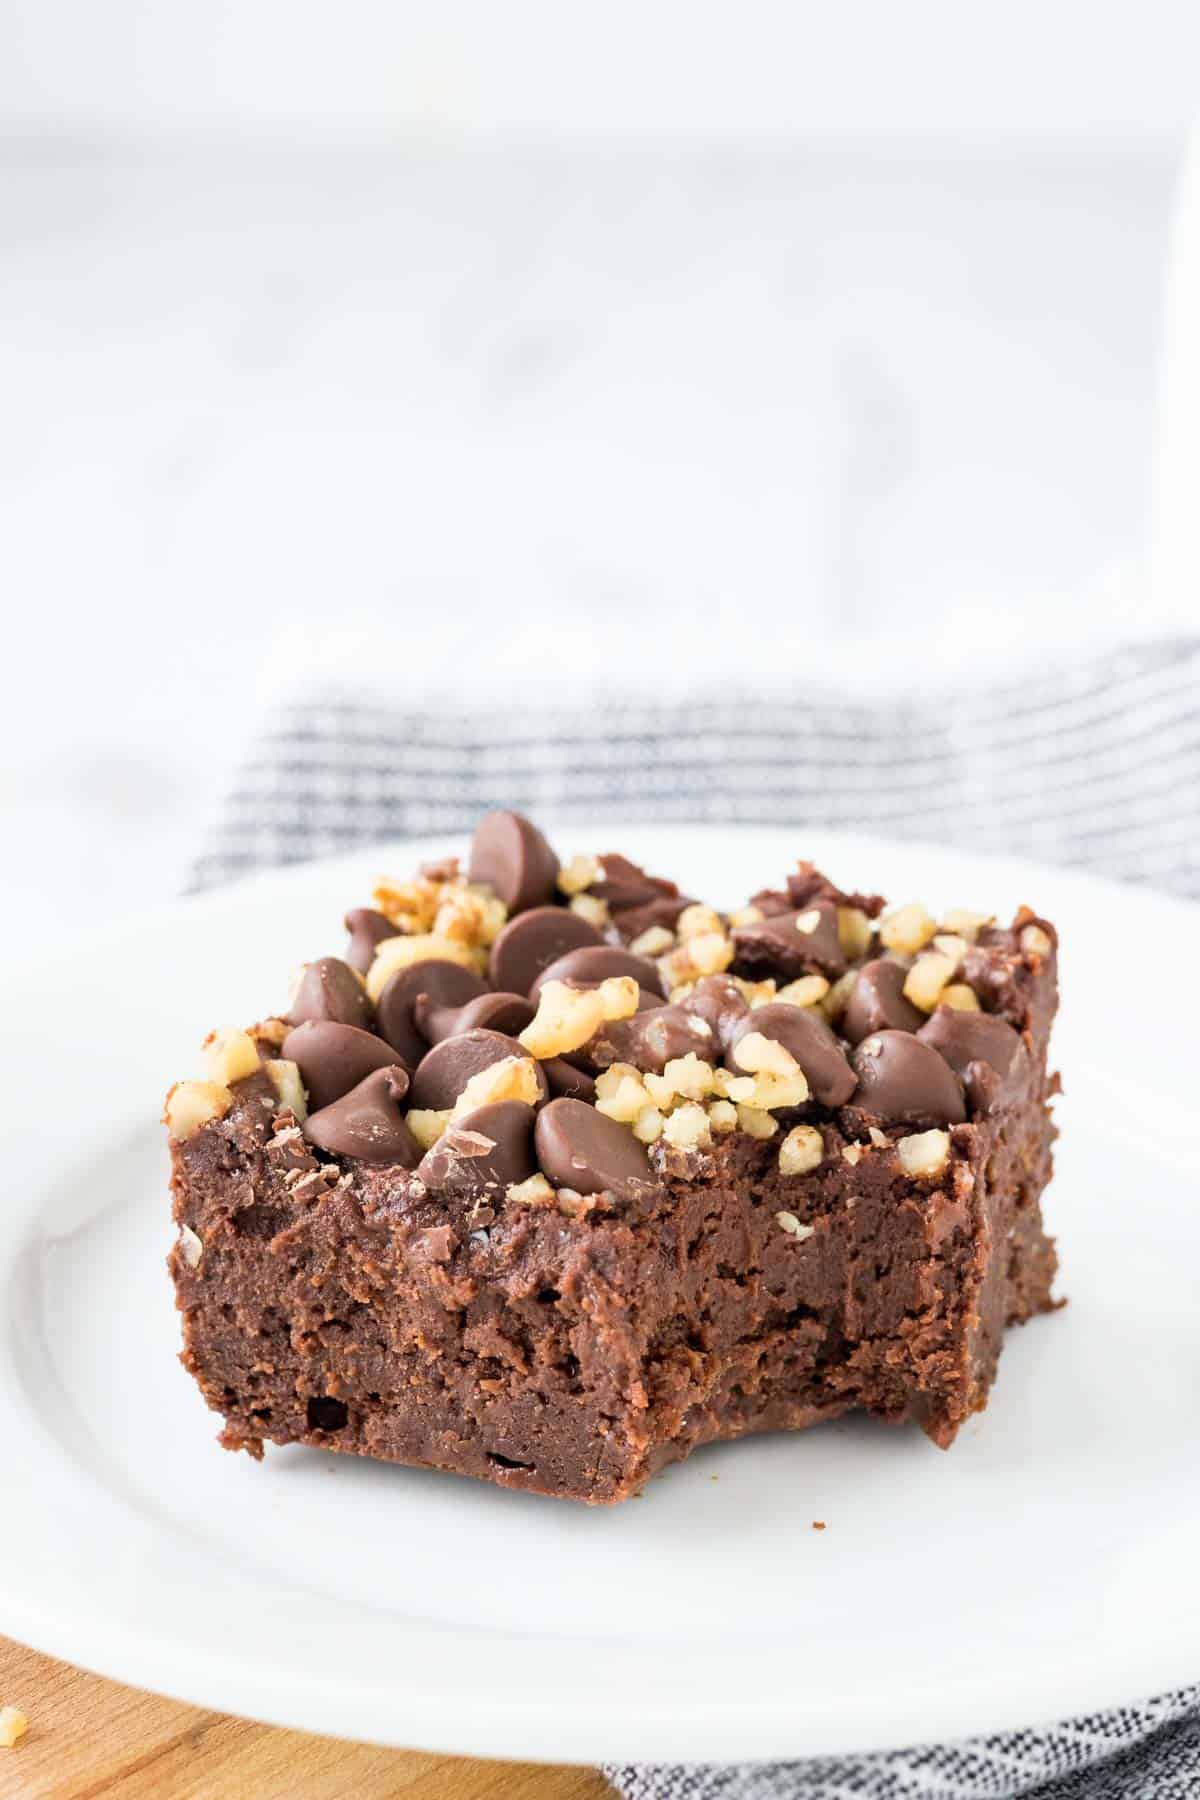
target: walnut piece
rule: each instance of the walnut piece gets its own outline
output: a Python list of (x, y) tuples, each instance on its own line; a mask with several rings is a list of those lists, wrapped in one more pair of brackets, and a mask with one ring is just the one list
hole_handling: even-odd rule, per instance
[(937, 928), (935, 922), (925, 907), (919, 903), (910, 903), (885, 915), (879, 924), (879, 936), (884, 948), (906, 955), (918, 952), (931, 940)]
[(969, 985), (961, 983), (951, 983), (943, 989), (939, 998), (939, 1004), (966, 1011), (981, 1011), (979, 997)]
[(0, 1747), (13, 1748), (26, 1735), (28, 1728), (28, 1720), (25, 1714), (16, 1707), (6, 1705), (0, 1709)]
[(519, 1101), (535, 1107), (540, 1100), (542, 1091), (535, 1062), (531, 1057), (509, 1056), (487, 1066), (470, 1078), (461, 1092), (451, 1112), (452, 1123), (485, 1105), (508, 1101)]
[(851, 906), (838, 906), (837, 911), (837, 924), (839, 944), (844, 955), (851, 960), (858, 960), (865, 956), (870, 947), (872, 935), (872, 923), (869, 916), (862, 909)]
[(942, 992), (956, 971), (957, 960), (934, 949), (920, 954), (909, 971), (903, 985), (903, 994), (914, 1005), (929, 1014), (939, 1003)]
[(1037, 957), (1048, 957), (1052, 951), (1053, 945), (1050, 935), (1038, 924), (1029, 924), (1021, 930), (1019, 939), (1022, 950), (1027, 954)]
[(933, 1129), (901, 1139), (896, 1146), (897, 1157), (905, 1173), (913, 1178), (932, 1178), (941, 1174), (945, 1168), (949, 1157), (950, 1139), (946, 1130)]
[(259, 1050), (248, 1032), (233, 1028), (225, 1028), (210, 1033), (203, 1046), (206, 1071), (209, 1080), (218, 1085), (228, 1086), (257, 1072), (260, 1066)]
[(631, 1064), (615, 1063), (596, 1077), (596, 1110), (618, 1122), (632, 1124), (644, 1110), (651, 1105), (651, 1096), (644, 1085), (639, 1071)]
[(182, 1223), (179, 1228), (178, 1240), (181, 1257), (185, 1264), (193, 1270), (199, 1267), (203, 1257), (204, 1248), (202, 1239), (192, 1228)]
[(652, 925), (640, 934), (629, 946), (632, 953), (652, 958), (660, 956), (671, 949), (675, 943), (675, 934), (663, 925)]
[(824, 1143), (821, 1132), (812, 1125), (798, 1125), (788, 1132), (781, 1145), (779, 1152), (779, 1166), (781, 1174), (788, 1176), (807, 1174), (818, 1168), (824, 1159)]
[(708, 1116), (703, 1107), (694, 1102), (688, 1102), (678, 1108), (666, 1118), (662, 1132), (663, 1139), (674, 1147), (688, 1150), (698, 1148), (711, 1142), (711, 1130)]
[(404, 1118), (409, 1130), (422, 1150), (428, 1150), (436, 1143), (449, 1126), (452, 1118), (452, 1109), (439, 1110), (431, 1109), (410, 1109)]
[(751, 1137), (764, 1140), (774, 1136), (778, 1129), (778, 1123), (768, 1112), (746, 1104), (738, 1104), (737, 1109), (738, 1122), (741, 1129)]
[(598, 859), (593, 856), (578, 854), (569, 859), (560, 869), (557, 878), (557, 887), (567, 898), (579, 895), (601, 878), (602, 872)]
[(610, 977), (592, 989), (573, 988), (565, 982), (549, 981), (541, 988), (536, 1016), (519, 1035), (520, 1044), (540, 1061), (565, 1054), (581, 1048), (606, 1023), (629, 1017), (637, 1010), (639, 991), (637, 981), (631, 976)]
[(307, 1098), (298, 1065), (293, 1061), (285, 1059), (274, 1059), (265, 1064), (265, 1071), (276, 1090), (280, 1108), (291, 1110), (298, 1123), (303, 1123), (307, 1116)]
[(830, 982), (821, 975), (812, 974), (800, 977), (780, 988), (774, 997), (775, 1001), (804, 1008), (819, 1006), (830, 993)]
[(814, 1235), (815, 1228), (811, 1225), (802, 1223), (791, 1211), (780, 1211), (775, 1214), (775, 1221), (784, 1232), (802, 1241)]
[(783, 1044), (758, 1032), (748, 1032), (733, 1046), (732, 1057), (738, 1067), (750, 1074), (767, 1074), (785, 1078), (796, 1075), (798, 1068), (796, 1060)]
[(670, 1106), (678, 1098), (690, 1101), (702, 1100), (716, 1090), (717, 1078), (713, 1065), (698, 1057), (695, 1052), (688, 1052), (685, 1056), (668, 1060), (661, 1075), (650, 1073), (643, 1075), (642, 1080), (651, 1100), (661, 1107)]
[(607, 902), (601, 897), (586, 893), (579, 893), (571, 898), (568, 904), (568, 909), (600, 930), (610, 923), (610, 912)]
[(206, 1124), (225, 1115), (233, 1103), (233, 1096), (228, 1087), (209, 1081), (184, 1081), (175, 1084), (169, 1091), (166, 1099), (164, 1118), (170, 1141), (181, 1142), (190, 1138)]
[(976, 941), (981, 930), (994, 922), (994, 915), (973, 911), (963, 908), (953, 908), (944, 914), (941, 924), (941, 930), (960, 936), (972, 944)]
[(506, 1199), (510, 1202), (518, 1204), (542, 1206), (555, 1204), (556, 1193), (554, 1188), (543, 1174), (536, 1173), (522, 1182), (511, 1184), (506, 1188)]

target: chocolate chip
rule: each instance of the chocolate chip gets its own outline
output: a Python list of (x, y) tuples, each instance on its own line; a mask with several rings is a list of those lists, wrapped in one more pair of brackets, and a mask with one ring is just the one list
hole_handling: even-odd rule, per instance
[(1004, 1101), (1027, 1062), (1025, 1046), (1018, 1032), (1003, 1019), (986, 1013), (964, 1011), (940, 1005), (917, 1034), (918, 1039), (936, 1050), (963, 1081), (972, 1112), (985, 1114)]
[(308, 1095), (311, 1110), (317, 1112), (342, 1097), (373, 1071), (398, 1065), (395, 1051), (378, 1036), (355, 1027), (326, 1020), (310, 1019), (293, 1028), (284, 1039), (280, 1051), (281, 1056), (297, 1064)]
[(349, 1157), (373, 1164), (399, 1164), (407, 1168), (415, 1168), (422, 1154), (398, 1108), (408, 1088), (407, 1076), (401, 1068), (391, 1067), (375, 1071), (335, 1102), (310, 1115), (303, 1126), (304, 1137), (319, 1148), (335, 1155)]
[(452, 1124), (423, 1158), (417, 1172), (429, 1189), (472, 1198), (487, 1194), (502, 1195), (507, 1186), (522, 1182), (537, 1171), (534, 1150), (534, 1109), (516, 1100), (484, 1105)]
[(501, 991), (527, 994), (542, 971), (570, 950), (604, 944), (600, 931), (588, 921), (564, 907), (540, 906), (523, 913), (505, 925), (492, 945), (489, 970), (492, 986)]
[(962, 1089), (957, 1077), (935, 1050), (905, 1031), (883, 1030), (864, 1039), (853, 1052), (853, 1065), (859, 1081), (853, 1105), (865, 1118), (883, 1123), (904, 1123), (916, 1125), (948, 1125), (962, 1122), (966, 1117)]
[(380, 942), (399, 934), (396, 925), (381, 912), (370, 908), (356, 908), (345, 914), (344, 925), (350, 935), (343, 960), (352, 968), (365, 975), (373, 962), (376, 948)]
[(680, 1003), (686, 1011), (707, 1022), (712, 1029), (715, 1047), (723, 1052), (727, 1049), (742, 1020), (750, 1012), (749, 1004), (733, 979), (722, 975), (701, 977)]
[(418, 995), (412, 1014), (417, 1028), (430, 1044), (437, 1044), (445, 1039), (476, 1028), (491, 1029), (515, 1038), (533, 1018), (536, 1010), (531, 1001), (518, 994), (486, 992), (458, 1007), (442, 1005), (428, 995)]
[[(428, 1051), (416, 1069), (411, 1088), (411, 1104), (418, 1109), (445, 1110), (453, 1106), (473, 1075), (508, 1057), (528, 1058), (528, 1053), (516, 1039), (491, 1030), (477, 1029), (444, 1040)], [(548, 1096), (548, 1085), (539, 1068), (539, 1085), (544, 1099)]]
[(772, 914), (762, 920), (734, 927), (732, 935), (737, 966), (757, 975), (769, 975), (789, 979), (805, 972), (819, 972), (832, 979), (841, 975), (847, 967), (838, 936), (837, 908), (832, 902), (822, 900), (802, 909)]
[(981, 1061), (987, 1063), (1003, 1078), (1007, 1076), (1014, 1058), (1022, 1047), (1022, 1041), (1016, 1030), (1004, 1020), (988, 1014), (939, 1006), (917, 1033), (918, 1039), (934, 1048), (956, 1073), (963, 1077), (970, 1062)]
[[(738, 1027), (731, 1041), (731, 1052), (741, 1037), (756, 1032), (783, 1045), (793, 1056), (806, 1077), (813, 1097), (822, 1105), (835, 1107), (847, 1104), (856, 1087), (856, 1076), (835, 1035), (823, 1019), (787, 1003), (768, 1003), (749, 1012)], [(736, 1072), (736, 1054), (731, 1059)]]
[(288, 1015), (290, 1024), (298, 1025), (307, 1020), (323, 1020), (369, 1030), (372, 1022), (371, 1002), (359, 977), (345, 962), (333, 957), (325, 957), (306, 965)]
[(595, 1100), (595, 1082), (591, 1074), (578, 1066), (570, 1057), (557, 1057), (543, 1060), (540, 1066), (547, 1080), (551, 1095), (591, 1102)]
[(719, 1047), (708, 1022), (679, 1005), (668, 1004), (641, 1011), (626, 1019), (606, 1024), (587, 1047), (589, 1058), (600, 1069), (617, 1062), (629, 1063), (639, 1070), (661, 1074), (667, 1062), (693, 1053), (704, 1061), (716, 1061)]
[(617, 946), (593, 943), (567, 952), (543, 969), (532, 985), (531, 996), (535, 998), (543, 985), (550, 980), (568, 981), (583, 986), (594, 986), (606, 979), (631, 975), (638, 981), (639, 987), (660, 1000), (666, 997), (656, 965), (649, 959)]
[(535, 1146), (540, 1169), (554, 1185), (569, 1188), (586, 1195), (608, 1192), (619, 1198), (629, 1198), (654, 1180), (645, 1148), (634, 1136), (631, 1130), (581, 1101), (563, 1098), (551, 1101), (538, 1115), (535, 1131)]
[(512, 811), (494, 811), (485, 815), (477, 827), (472, 841), (469, 863), (469, 880), (488, 885), (504, 904), (511, 916), (553, 900), (559, 866), (558, 859), (543, 835), (528, 819)]
[(865, 963), (857, 975), (842, 1021), (842, 1033), (853, 1044), (874, 1033), (885, 1029), (916, 1033), (926, 1017), (904, 995), (902, 990), (908, 971), (902, 964), (884, 958)]
[(426, 1052), (427, 1044), (415, 1022), (415, 1005), (419, 996), (426, 995), (439, 1006), (458, 1007), (488, 992), (488, 984), (475, 973), (447, 960), (431, 959), (399, 969), (382, 989), (377, 1009), (378, 1029), (407, 1065), (414, 1069)]

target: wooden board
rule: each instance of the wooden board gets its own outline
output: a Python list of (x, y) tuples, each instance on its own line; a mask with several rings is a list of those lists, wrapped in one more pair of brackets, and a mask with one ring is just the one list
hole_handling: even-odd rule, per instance
[(84, 1673), (0, 1638), (0, 1705), (17, 1705), (29, 1717), (29, 1733), (15, 1749), (0, 1749), (0, 1798), (11, 1800), (197, 1800), (373, 1800), (402, 1795), (408, 1800), (613, 1800), (612, 1791), (595, 1770), (470, 1760), (359, 1745), (268, 1727), (151, 1696)]

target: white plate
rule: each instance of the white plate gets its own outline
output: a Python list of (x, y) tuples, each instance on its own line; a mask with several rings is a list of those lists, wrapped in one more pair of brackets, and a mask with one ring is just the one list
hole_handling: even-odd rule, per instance
[(158, 1109), (168, 1080), (194, 1070), (204, 1030), (270, 1010), (302, 957), (339, 947), (341, 910), (366, 896), (372, 872), (444, 851), (440, 842), (279, 875), (65, 947), (38, 971), (14, 965), (4, 985), (5, 1224), (0, 1243), (0, 1630), (97, 1671), (208, 1706), (364, 1740), (551, 1759), (736, 1759), (858, 1749), (1044, 1721), (1200, 1678), (1200, 1313), (1196, 1301), (1200, 1214), (1194, 1134), (1197, 908), (1036, 868), (775, 831), (563, 831), (564, 850), (614, 841), (703, 894), (735, 903), (804, 851), (850, 885), (1004, 910), (1027, 898), (1063, 927), (1065, 998), (1058, 1047), (1067, 1082), (1058, 1173), (1048, 1199), (1070, 1307), (1011, 1334), (990, 1408), (942, 1455), (918, 1433), (854, 1422), (702, 1452), (619, 1509), (590, 1509), (300, 1448), (269, 1451), (262, 1467), (215, 1447), (217, 1424), (176, 1362), (177, 1329), (163, 1258), (171, 1237)]

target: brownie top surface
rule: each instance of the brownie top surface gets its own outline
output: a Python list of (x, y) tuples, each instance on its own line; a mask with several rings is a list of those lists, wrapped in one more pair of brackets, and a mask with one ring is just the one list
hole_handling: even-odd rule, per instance
[(960, 907), (935, 915), (914, 901), (887, 910), (881, 896), (842, 890), (808, 861), (734, 911), (721, 911), (615, 853), (559, 858), (535, 824), (511, 812), (491, 812), (480, 822), (466, 858), (425, 865), (407, 880), (380, 879), (369, 904), (347, 912), (343, 954), (319, 956), (302, 968), (286, 1014), (211, 1034), (205, 1043), (206, 1080), (177, 1082), (166, 1098), (167, 1132), (178, 1145), (255, 1104), (266, 1130), (304, 1150), (304, 1166), (480, 1207), (547, 1204), (577, 1218), (620, 1206), (633, 1211), (667, 1179), (725, 1162), (739, 1142), (770, 1143), (782, 1177), (812, 1178), (830, 1156), (887, 1148), (904, 1181), (937, 1185), (952, 1162), (955, 1133), (1018, 1102), (1053, 1015), (1057, 941), (1053, 926), (1026, 907), (1008, 924)]

